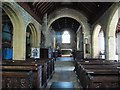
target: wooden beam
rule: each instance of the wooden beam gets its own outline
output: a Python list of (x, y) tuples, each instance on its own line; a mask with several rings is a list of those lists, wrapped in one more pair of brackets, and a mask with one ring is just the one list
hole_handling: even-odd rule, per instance
[(36, 5), (36, 9), (35, 7), (36, 12), (34, 13), (38, 14), (39, 10), (42, 6), (43, 5), (45, 4), (46, 0), (40, 0), (38, 3), (40, 4)]
[(34, 10), (35, 15), (37, 12), (38, 5), (41, 3), (39, 2), (35, 5)]
[(38, 7), (36, 11), (37, 11), (37, 14), (40, 10), (40, 9), (44, 3), (45, 2), (41, 2), (41, 3)]
[(49, 3), (49, 5), (41, 11), (43, 13), (47, 11), (52, 5), (52, 3)]
[(54, 5), (50, 4), (47, 9), (46, 9), (42, 12), (43, 14)]
[(47, 8), (48, 2), (44, 2), (46, 3), (40, 8), (39, 9), (39, 10), (42, 14), (42, 8), (43, 10), (46, 6)]

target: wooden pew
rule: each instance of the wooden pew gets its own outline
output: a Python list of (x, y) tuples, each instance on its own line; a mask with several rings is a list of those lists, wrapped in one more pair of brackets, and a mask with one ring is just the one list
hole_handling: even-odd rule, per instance
[(51, 58), (42, 58), (39, 60), (35, 60), (38, 62), (45, 61), (46, 63), (46, 83), (50, 80), (54, 72), (54, 63), (55, 59)]
[(120, 63), (116, 62), (107, 61), (95, 60), (96, 61), (92, 60), (90, 61), (79, 61), (75, 62), (75, 70), (77, 74), (78, 72), (77, 68), (78, 70), (80, 66), (81, 65), (112, 65), (116, 67), (120, 66)]
[(87, 80), (89, 79), (87, 79), (89, 75), (93, 76), (94, 74), (94, 77), (97, 76), (112, 75), (114, 76), (115, 74), (115, 76), (118, 75), (118, 70), (114, 68), (106, 66), (108, 67), (106, 69), (104, 65), (104, 67), (98, 66), (96, 67), (91, 65), (91, 69), (90, 66), (86, 68), (82, 68), (80, 71), (80, 74), (78, 75), (80, 80), (84, 82), (81, 83), (83, 83), (83, 87), (88, 87), (86, 86), (87, 84)]
[(46, 58), (41, 58), (43, 59), (38, 59), (32, 60), (34, 59), (29, 59), (25, 61), (16, 60), (12, 61), (14, 60), (10, 61), (3, 61), (2, 64), (3, 66), (2, 67), (4, 71), (10, 71), (8, 70), (15, 71), (23, 71), (21, 72), (25, 71), (29, 71), (32, 70), (33, 72), (33, 88), (42, 88), (46, 86), (47, 84), (48, 79), (50, 76), (52, 71), (52, 74), (54, 70), (53, 66), (54, 68), (54, 60)]
[[(42, 75), (41, 74), (42, 74), (42, 66), (37, 67), (36, 65), (30, 66), (30, 63), (28, 63), (29, 65), (27, 65), (27, 64), (24, 63), (24, 64), (22, 64), (23, 62), (19, 62), (19, 66), (17, 62), (15, 63), (13, 65), (11, 64), (11, 66), (10, 65), (4, 65), (2, 66), (2, 71), (4, 71), (4, 72), (16, 72), (17, 73), (17, 72), (23, 73), (23, 72), (29, 72), (29, 71), (32, 71), (33, 72), (33, 80), (32, 81), (33, 88), (40, 88), (43, 85), (41, 84)], [(26, 64), (24, 65), (24, 64)], [(16, 65), (17, 64), (17, 65)], [(27, 66), (26, 65), (27, 65)]]
[(27, 72), (32, 70), (33, 72), (33, 80), (32, 85), (33, 83), (33, 88), (41, 88), (46, 81), (46, 68), (45, 63), (46, 62), (42, 61), (37, 62), (32, 60), (23, 61), (19, 61), (15, 60), (17, 61), (3, 61), (3, 63), (2, 70), (6, 71), (10, 70), (8, 71), (21, 71), (19, 72), (23, 71), (22, 72), (26, 71)]
[(32, 71), (26, 72), (21, 72), (11, 71), (13, 72), (9, 71), (1, 71), (0, 73), (2, 76), (2, 89), (6, 89), (10, 88), (8, 89), (13, 88), (24, 88), (28, 89), (29, 88), (33, 88), (32, 82), (33, 78), (32, 79), (33, 74)]
[(114, 71), (110, 70), (112, 71), (106, 71), (108, 70), (104, 71), (106, 70), (102, 71), (103, 70), (95, 72), (93, 71), (95, 70), (91, 70), (92, 72), (87, 71), (86, 74), (87, 74), (84, 80), (87, 82), (84, 82), (86, 88), (119, 88), (120, 87), (119, 84), (119, 74), (117, 70), (116, 71), (112, 70)]
[(89, 88), (100, 88), (107, 89), (116, 88), (120, 88), (119, 85), (118, 81), (119, 82), (118, 76), (113, 75), (111, 76), (106, 75), (102, 76), (101, 75), (91, 76), (93, 75), (89, 76), (87, 80), (87, 83), (86, 87)]
[[(91, 61), (87, 63), (87, 62), (82, 61), (80, 62), (76, 62), (76, 66), (77, 64), (76, 69), (77, 71), (76, 72), (84, 88), (114, 88), (114, 87), (118, 88), (119, 86), (120, 79), (119, 78), (119, 70), (117, 68), (120, 64), (114, 62), (104, 61), (106, 62), (96, 61)], [(105, 83), (109, 83), (109, 85), (104, 83), (106, 82), (105, 81), (107, 82)], [(111, 78), (116, 78), (114, 79)]]
[[(91, 83), (90, 82), (92, 82), (92, 80), (94, 81), (94, 79), (91, 78), (96, 78), (97, 77), (98, 79), (97, 79), (100, 83), (104, 83), (106, 80), (104, 78), (98, 78), (98, 77), (106, 77), (106, 78), (110, 78), (113, 77), (114, 78), (115, 77), (115, 78), (117, 77), (118, 78), (119, 73), (117, 69), (104, 69), (104, 68), (102, 69), (102, 68), (101, 69), (95, 69), (95, 68), (94, 69), (86, 69), (83, 71), (83, 75), (81, 75), (81, 77), (83, 79), (84, 82), (83, 82), (84, 87), (88, 87), (88, 88), (96, 88), (96, 87), (92, 87), (88, 85), (91, 85)], [(109, 81), (111, 84), (112, 82), (114, 83), (117, 83), (118, 81), (117, 79), (116, 82), (113, 82), (111, 78), (111, 81)], [(104, 79), (103, 82), (100, 82), (101, 79)], [(95, 82), (96, 84), (97, 82)], [(110, 76), (112, 76), (110, 77)], [(106, 84), (107, 85), (107, 83)], [(108, 77), (107, 76), (108, 76)], [(100, 79), (100, 80), (99, 80)], [(112, 87), (111, 88), (112, 88)]]
[[(85, 65), (85, 64), (88, 65), (88, 64), (93, 65), (97, 65), (101, 64), (99, 65), (103, 64), (111, 64), (107, 61), (95, 59), (91, 59), (85, 60), (87, 59), (83, 60), (77, 60), (74, 62), (75, 64), (74, 63), (75, 67), (75, 72), (77, 73), (78, 70), (76, 69), (78, 69), (80, 64)], [(108, 62), (109, 63), (107, 63), (107, 62)]]
[[(48, 82), (51, 78), (54, 72), (54, 63), (55, 59), (51, 58), (41, 58), (39, 59), (35, 59), (35, 62), (39, 64), (42, 62), (44, 62), (44, 66), (45, 70), (44, 68), (44, 74), (42, 74), (43, 78), (42, 79), (43, 83), (42, 84), (44, 87), (46, 86)], [(26, 60), (29, 61), (31, 60)], [(44, 84), (45, 85), (43, 85), (43, 84)]]
[(45, 68), (44, 71), (45, 69), (45, 74), (44, 72), (43, 77), (46, 77), (42, 79), (44, 86), (45, 87), (46, 86), (48, 82), (51, 78), (54, 72), (54, 60), (56, 59), (48, 58), (39, 58), (41, 59), (36, 59), (37, 64), (38, 63), (43, 62), (45, 62), (45, 66), (44, 64)]

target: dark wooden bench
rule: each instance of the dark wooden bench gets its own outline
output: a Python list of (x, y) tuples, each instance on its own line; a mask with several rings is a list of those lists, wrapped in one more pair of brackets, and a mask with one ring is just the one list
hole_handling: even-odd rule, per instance
[[(24, 63), (26, 62), (19, 62), (19, 65), (17, 62), (13, 64), (11, 63), (10, 65), (8, 64), (2, 66), (2, 71), (7, 72), (22, 72), (20, 73), (25, 72), (27, 72), (32, 71), (33, 73), (33, 81), (32, 82), (33, 88), (39, 88), (43, 85), (41, 84), (42, 80), (41, 82), (42, 76), (42, 66), (39, 66), (39, 67), (36, 65), (35, 64), (31, 65), (30, 64), (29, 62), (27, 66), (27, 64)], [(22, 64), (23, 63), (25, 64)]]
[[(84, 87), (88, 87), (86, 86), (88, 82), (88, 77), (90, 76), (92, 77), (95, 76), (93, 77), (98, 76), (103, 76), (104, 78), (105, 74), (107, 76), (114, 76), (112, 77), (117, 76), (118, 78), (118, 70), (114, 68), (112, 69), (113, 68), (109, 68), (109, 69), (104, 67), (102, 68), (93, 68), (93, 66), (91, 70), (91, 68), (83, 69), (81, 70), (79, 75), (78, 75), (80, 80), (82, 81), (84, 82), (82, 82)], [(104, 80), (103, 79), (103, 81), (104, 81)], [(112, 81), (111, 80), (111, 82), (112, 82)], [(101, 81), (101, 83), (102, 83), (102, 82)]]
[[(50, 67), (51, 63), (49, 64), (47, 63), (52, 61), (49, 59), (43, 59), (35, 60), (31, 59), (29, 60), (24, 61), (16, 60), (12, 61), (14, 60), (11, 61), (3, 61), (2, 63), (3, 67), (2, 65), (2, 71), (8, 72), (9, 71), (16, 71), (25, 72), (25, 71), (27, 72), (32, 71), (33, 73), (33, 78), (32, 85), (33, 83), (33, 88), (38, 88), (45, 87), (47, 83), (47, 77), (49, 76), (46, 76), (51, 74), (52, 73), (47, 73), (49, 72), (53, 72), (53, 68)], [(52, 65), (54, 64), (53, 62)], [(48, 69), (48, 72), (47, 71)]]
[(120, 88), (119, 83), (119, 81), (118, 76), (113, 75), (107, 76), (109, 75), (100, 76), (102, 75), (98, 75), (92, 76), (92, 75), (88, 77), (87, 80), (86, 88), (100, 88), (107, 89), (116, 88)]
[(46, 63), (46, 83), (50, 80), (54, 72), (54, 63), (55, 59), (48, 58), (44, 59), (46, 58), (42, 58), (39, 60), (35, 60), (38, 62), (45, 61)]
[[(44, 73), (41, 75), (43, 76), (42, 81), (43, 82), (42, 85), (44, 84), (44, 86), (46, 86), (48, 81), (50, 80), (54, 72), (54, 63), (55, 59), (51, 58), (42, 58), (38, 59), (35, 59), (35, 61), (37, 64), (41, 64), (41, 62), (44, 63)], [(26, 60), (29, 61), (31, 60)]]
[[(120, 65), (120, 63), (116, 62), (105, 61), (97, 60), (93, 61), (95, 60), (91, 61), (93, 60), (89, 61), (77, 61), (75, 64), (75, 70), (77, 74), (79, 70), (78, 70), (80, 66), (81, 65), (113, 65), (113, 67), (119, 67)], [(88, 66), (88, 67), (89, 67), (90, 66)], [(92, 67), (91, 66), (91, 68), (92, 68)], [(94, 68), (94, 67), (93, 66), (93, 68)]]
[(0, 72), (0, 73), (2, 76), (2, 89), (6, 89), (10, 88), (8, 89), (12, 88), (10, 89), (15, 88), (20, 88), (18, 89), (23, 88), (29, 89), (27, 88), (33, 88), (32, 81), (33, 78), (32, 77), (33, 73), (31, 71), (27, 72), (18, 72), (14, 71), (10, 72), (12, 71), (9, 71), (5, 72), (7, 71), (4, 71)]
[[(103, 82), (100, 83), (104, 83), (106, 81), (104, 78), (105, 77), (108, 79), (109, 78), (113, 77), (113, 78), (116, 77), (118, 79), (119, 78), (119, 73), (117, 69), (112, 69), (112, 68), (110, 69), (101, 68), (101, 69), (95, 69), (95, 68), (94, 69), (84, 69), (84, 71), (82, 72), (83, 74), (81, 75), (81, 80), (83, 80), (84, 83), (83, 83), (84, 84), (84, 87), (88, 87), (89, 84), (92, 84), (90, 82), (92, 82), (93, 79), (92, 78), (96, 78), (96, 77), (103, 77), (103, 78), (99, 78), (99, 79), (97, 79), (99, 83), (101, 79), (102, 79)], [(112, 80), (112, 78), (110, 82), (111, 84), (112, 82), (114, 83)], [(115, 83), (118, 83), (118, 80), (117, 79)], [(107, 83), (106, 84), (107, 85)], [(107, 76), (108, 76), (108, 77)], [(100, 80), (99, 79), (100, 79)], [(104, 80), (103, 79), (104, 79)], [(91, 87), (90, 88), (91, 88)], [(92, 87), (93, 88), (93, 87)], [(95, 88), (95, 87), (94, 88)], [(112, 88), (112, 87), (111, 88)]]
[[(76, 62), (75, 70), (77, 70), (76, 72), (78, 76), (79, 80), (80, 78), (81, 83), (84, 88), (114, 88), (114, 87), (118, 88), (119, 86), (120, 79), (119, 78), (119, 70), (117, 68), (120, 68), (118, 67), (119, 65), (119, 64), (115, 62), (107, 61), (102, 62), (100, 61), (86, 61), (88, 62), (82, 61), (78, 61), (80, 62)], [(111, 79), (114, 78), (116, 79)]]

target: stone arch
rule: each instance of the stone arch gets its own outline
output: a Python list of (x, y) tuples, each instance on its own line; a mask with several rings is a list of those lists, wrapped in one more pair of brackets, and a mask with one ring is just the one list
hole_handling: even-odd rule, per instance
[(98, 24), (96, 25), (95, 26), (92, 36), (92, 57), (94, 58), (98, 58), (100, 53), (99, 50), (100, 52), (99, 47), (99, 40), (98, 40), (100, 32), (102, 31), (104, 37), (104, 31), (102, 30), (102, 26)]
[[(98, 42), (97, 38), (98, 40), (98, 35), (100, 31), (101, 27), (102, 26), (98, 24), (98, 25), (95, 26), (92, 37), (92, 45), (93, 43), (92, 48), (93, 52), (92, 50), (92, 56), (93, 58), (98, 57)], [(97, 50), (97, 51), (96, 52), (96, 50)]]
[(110, 16), (109, 17), (107, 25), (106, 36), (106, 59), (109, 60), (115, 60), (116, 58), (116, 47), (115, 34), (117, 24), (119, 17), (119, 12), (118, 14), (119, 10), (119, 4), (117, 3), (116, 2), (112, 8), (113, 8), (113, 9)]
[[(35, 28), (35, 25), (33, 23), (30, 23), (27, 25), (26, 32), (29, 32), (31, 34), (31, 39), (30, 39), (31, 43), (29, 44), (26, 43), (26, 60), (27, 58), (30, 58), (31, 55), (31, 48), (34, 47), (35, 48), (38, 47), (39, 42), (38, 42), (38, 32), (37, 32), (37, 29)], [(26, 38), (26, 42), (27, 42), (27, 38)], [(26, 36), (27, 37), (27, 36)]]
[(13, 25), (13, 60), (24, 60), (25, 58), (25, 54), (24, 56), (25, 50), (25, 45), (22, 43), (25, 42), (25, 38), (24, 27), (23, 21), (21, 16), (14, 6), (10, 3), (6, 2), (5, 1), (2, 5), (2, 8), (6, 13), (9, 17)]
[(37, 29), (36, 29), (34, 24), (32, 23), (30, 23), (26, 26), (30, 28), (32, 36), (32, 47), (37, 47), (39, 43), (38, 40), (38, 33)]
[[(90, 34), (90, 30), (88, 29), (90, 29), (89, 25), (87, 21), (87, 18), (81, 13), (80, 12), (73, 9), (67, 8), (62, 8), (60, 9), (59, 9), (55, 11), (48, 16), (48, 29), (52, 23), (56, 20), (63, 17), (68, 17), (74, 19), (80, 23), (82, 27), (84, 33), (83, 38), (83, 42), (87, 36), (88, 40), (89, 38), (88, 42), (91, 48), (91, 42), (90, 44), (91, 40), (90, 36), (91, 38)], [(86, 54), (84, 51), (84, 56)], [(85, 45), (83, 45), (84, 47), (85, 50)], [(90, 53), (91, 55), (91, 51), (90, 49)], [(85, 44), (84, 42), (83, 44)]]
[(79, 22), (82, 26), (84, 33), (88, 35), (89, 33), (89, 29), (88, 31), (89, 27), (89, 26), (87, 22), (87, 18), (81, 13), (73, 9), (67, 8), (61, 8), (63, 9), (59, 9), (55, 11), (48, 16), (48, 29), (52, 23), (56, 20), (63, 17), (68, 17), (74, 19)]

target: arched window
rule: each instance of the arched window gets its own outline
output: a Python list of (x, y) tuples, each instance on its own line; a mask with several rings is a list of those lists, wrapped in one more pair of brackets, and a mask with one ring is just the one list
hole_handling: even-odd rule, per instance
[(70, 35), (68, 31), (64, 31), (64, 33), (62, 35), (62, 43), (70, 43)]

